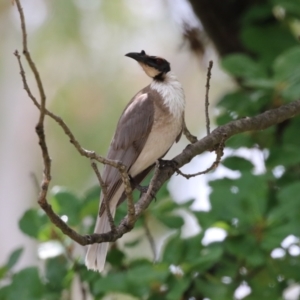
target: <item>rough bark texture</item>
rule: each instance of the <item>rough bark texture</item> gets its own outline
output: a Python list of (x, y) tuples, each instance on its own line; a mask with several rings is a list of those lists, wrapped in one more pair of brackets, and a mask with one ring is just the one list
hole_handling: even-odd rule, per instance
[(207, 34), (215, 46), (220, 55), (223, 56), (227, 54), (238, 52), (247, 52), (240, 40), (241, 18), (246, 11), (252, 6), (267, 2), (264, 0), (189, 0), (195, 12), (202, 24)]

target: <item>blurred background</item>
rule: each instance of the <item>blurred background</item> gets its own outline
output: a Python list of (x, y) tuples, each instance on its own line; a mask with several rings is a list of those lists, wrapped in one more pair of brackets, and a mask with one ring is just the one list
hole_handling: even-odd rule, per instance
[[(39, 113), (24, 91), (14, 50), (23, 51), (19, 17), (13, 1), (0, 2), (0, 205), (0, 300), (23, 299), (201, 299), (205, 300), (250, 299), (274, 299), (297, 300), (300, 294), (299, 199), (300, 188), (299, 181), (300, 168), (299, 149), (299, 117), (262, 132), (247, 133), (228, 140), (222, 165), (213, 173), (188, 180), (175, 175), (159, 194), (157, 203), (152, 204), (134, 230), (112, 246), (106, 272), (102, 275), (86, 271), (83, 262), (85, 250), (68, 239), (51, 225), (36, 203), (43, 167), (35, 129)], [(299, 98), (300, 90), (300, 53), (298, 39), (300, 32), (300, 4), (294, 0), (247, 0), (243, 1), (193, 0), (87, 0), (58, 1), (33, 0), (22, 1), (27, 27), (29, 49), (39, 71), (45, 88), (48, 109), (63, 118), (83, 147), (105, 156), (122, 110), (135, 93), (151, 82), (136, 62), (124, 56), (128, 52), (145, 51), (150, 54), (165, 57), (171, 64), (171, 68), (182, 84), (186, 95), (186, 122), (190, 131), (199, 138), (205, 136), (204, 102), (207, 66), (210, 60), (214, 61), (209, 99), (212, 128), (236, 119), (255, 115)], [(69, 224), (82, 233), (92, 232), (97, 211), (99, 191), (96, 179), (88, 160), (80, 156), (55, 122), (46, 117), (46, 134), (52, 162), (52, 179), (49, 200), (57, 213), (65, 217)], [(215, 159), (214, 153), (204, 153), (182, 169), (185, 173), (191, 173), (207, 169)], [(189, 142), (184, 137), (171, 150), (166, 157), (171, 158), (182, 151)], [(27, 79), (34, 94), (38, 95), (35, 81), (23, 58)], [(155, 240), (156, 252), (150, 249), (147, 223)], [(125, 211), (121, 209), (116, 218), (120, 220)], [(153, 256), (160, 262), (152, 266)]]

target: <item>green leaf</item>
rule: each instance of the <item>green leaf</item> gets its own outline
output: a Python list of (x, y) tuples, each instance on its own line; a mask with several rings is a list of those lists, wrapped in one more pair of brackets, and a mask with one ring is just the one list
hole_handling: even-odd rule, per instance
[(254, 165), (248, 160), (244, 158), (236, 156), (230, 156), (232, 157), (227, 157), (226, 159), (222, 161), (222, 164), (226, 167), (233, 170), (242, 171), (240, 172), (247, 171), (251, 171), (254, 167)]
[(246, 26), (242, 29), (241, 34), (241, 38), (244, 45), (251, 51), (258, 54), (263, 64), (268, 67), (271, 65), (275, 58), (288, 48), (298, 45), (296, 40), (289, 30), (277, 23), (278, 24), (274, 24), (262, 26), (257, 25), (253, 26)]
[(172, 283), (169, 283), (169, 290), (167, 294), (165, 299), (170, 300), (176, 300), (181, 299), (184, 292), (188, 287), (190, 285), (190, 281), (189, 278), (182, 277), (180, 278), (173, 277), (173, 279)]
[(58, 212), (61, 216), (65, 215), (69, 218), (67, 222), (72, 226), (74, 226), (80, 223), (79, 210), (80, 212), (80, 201), (78, 197), (67, 189), (59, 187), (55, 187), (53, 190), (53, 201), (55, 201), (58, 206)]
[(225, 246), (229, 253), (233, 255), (238, 259), (242, 260), (246, 260), (252, 267), (256, 267), (264, 264), (265, 257), (265, 253), (263, 251), (259, 246), (259, 244), (256, 238), (253, 234), (249, 233), (247, 235), (231, 236), (228, 237), (225, 242)]
[(300, 206), (299, 201), (294, 201), (299, 198), (298, 197), (300, 194), (300, 182), (295, 182), (288, 185), (286, 186), (280, 190), (278, 194), (278, 198), (282, 203), (286, 204), (289, 202), (294, 203), (297, 207)]
[[(160, 189), (159, 190), (156, 196), (159, 201), (156, 202), (159, 202), (157, 203), (162, 202), (163, 199), (168, 198), (169, 200), (170, 196), (169, 191), (167, 187), (167, 183), (164, 183)], [(149, 184), (150, 182), (151, 176), (149, 179)]]
[(148, 294), (150, 291), (151, 286), (158, 286), (165, 281), (169, 273), (168, 267), (166, 264), (154, 265), (148, 261), (142, 260), (135, 264), (130, 266), (127, 272), (127, 276), (128, 290), (134, 295), (139, 297), (139, 299)]
[(202, 211), (196, 211), (195, 210), (194, 215), (197, 219), (199, 224), (203, 231), (204, 230), (205, 230), (212, 226), (217, 219), (214, 214), (212, 214), (209, 210), (208, 212)]
[(262, 220), (267, 208), (267, 194), (268, 190), (267, 183), (267, 177), (263, 175), (252, 175), (254, 174), (244, 172), (241, 177), (236, 181), (238, 189), (239, 189), (238, 196), (240, 200), (240, 208), (245, 212), (244, 220), (249, 222), (249, 223), (261, 221)]
[(199, 257), (194, 261), (192, 268), (194, 271), (201, 272), (205, 271), (210, 268), (219, 261), (223, 253), (223, 247), (222, 243), (217, 242), (211, 244), (207, 247), (202, 250)]
[(270, 154), (266, 162), (267, 162), (267, 166), (271, 167), (275, 167), (279, 165), (282, 165), (286, 167), (291, 166), (295, 166), (293, 165), (300, 163), (299, 147), (288, 143), (286, 143), (281, 146), (282, 147), (278, 146), (271, 148)]
[(180, 238), (180, 234), (175, 234), (168, 240), (166, 245), (163, 251), (163, 259), (162, 257), (163, 262), (167, 262), (168, 263), (177, 265), (181, 263), (185, 253), (185, 245)]
[(115, 223), (115, 224), (119, 224), (124, 217), (126, 216), (127, 212), (127, 204), (125, 200), (118, 208), (116, 211), (115, 218), (114, 217)]
[(139, 237), (133, 240), (134, 241), (126, 242), (124, 244), (124, 246), (129, 248), (137, 246), (141, 241), (142, 239), (143, 238)]
[(298, 46), (288, 50), (284, 52), (275, 60), (273, 68), (274, 70), (274, 77), (277, 81), (278, 89), (283, 97), (289, 101), (292, 101), (298, 99), (300, 95), (300, 71), (298, 67), (300, 63), (300, 47)]
[[(223, 112), (222, 118), (226, 118), (225, 115), (230, 119), (226, 120), (229, 121), (244, 117), (255, 115), (261, 112), (261, 110), (268, 106), (272, 98), (273, 91), (270, 88), (265, 90), (256, 90), (252, 91), (246, 90), (241, 90), (227, 94), (219, 101), (218, 106)], [(218, 117), (218, 123), (221, 117)]]
[(240, 178), (235, 180), (226, 179), (216, 180), (209, 183), (213, 190), (210, 197), (212, 206), (211, 213), (222, 220), (230, 222), (235, 218), (246, 224), (250, 224), (255, 221), (256, 222), (261, 220), (266, 209), (267, 201), (266, 194), (267, 196), (267, 184), (262, 182), (268, 178), (261, 176), (256, 176), (245, 171)]
[(13, 276), (7, 299), (8, 300), (22, 299), (23, 300), (38, 300), (43, 299), (44, 291), (44, 287), (39, 276), (38, 271), (36, 267), (30, 267), (22, 270), (18, 273)]
[(195, 293), (197, 294), (204, 295), (209, 299), (219, 300), (220, 299), (225, 300), (229, 300), (233, 299), (232, 294), (233, 296), (234, 290), (232, 292), (232, 288), (228, 287), (227, 287), (219, 280), (218, 280), (214, 277), (213, 277), (209, 279), (205, 279), (200, 277), (195, 280)]
[(112, 247), (108, 252), (107, 256), (107, 260), (112, 266), (119, 267), (122, 265), (125, 258), (125, 254), (119, 249), (116, 247)]
[(236, 77), (240, 77), (245, 79), (249, 78), (248, 79), (260, 77), (264, 77), (266, 76), (266, 72), (261, 64), (258, 63), (248, 56), (244, 54), (230, 54), (232, 55), (227, 55), (222, 61), (222, 67), (232, 75)]
[(291, 15), (299, 18), (300, 16), (300, 7), (299, 2), (298, 2), (294, 0), (271, 0), (272, 4), (275, 5), (279, 6), (285, 10), (285, 13), (287, 13)]
[(195, 201), (195, 199), (190, 199), (192, 200), (188, 200), (178, 205), (182, 208), (184, 208), (190, 211), (192, 210), (190, 209), (193, 204)]
[[(4, 285), (1, 289), (0, 287), (0, 299), (3, 300), (8, 300), (9, 294), (11, 287), (12, 286), (7, 285), (5, 287)], [(1, 275), (0, 277), (1, 279)]]
[(296, 117), (292, 119), (291, 119), (283, 134), (283, 144), (287, 144), (292, 145), (296, 147), (300, 148), (300, 139), (298, 138), (294, 138), (299, 135), (300, 121), (300, 117)]
[(22, 247), (20, 248), (19, 248), (15, 250), (11, 253), (7, 263), (6, 262), (6, 266), (9, 270), (10, 269), (16, 264), (20, 257), (23, 252), (24, 249)]
[(182, 227), (184, 223), (184, 220), (179, 216), (170, 215), (166, 215), (164, 216), (157, 216), (158, 220), (159, 220), (165, 225), (170, 228), (174, 229), (178, 229)]
[(263, 249), (268, 250), (266, 251), (271, 251), (275, 248), (279, 247), (283, 239), (289, 235), (299, 235), (299, 219), (293, 222), (286, 222), (284, 225), (283, 223), (269, 228), (264, 232), (264, 238), (261, 243)]
[(94, 296), (95, 295), (103, 295), (104, 293), (111, 292), (127, 292), (128, 288), (127, 277), (127, 273), (123, 272), (124, 273), (118, 272), (120, 273), (112, 273), (105, 277), (99, 277), (96, 281), (92, 283), (92, 286), (91, 290)]
[(48, 290), (60, 294), (66, 285), (65, 279), (68, 272), (68, 267), (66, 259), (64, 256), (56, 256), (58, 257), (51, 258), (47, 260), (46, 261), (46, 274), (45, 274), (48, 281)]
[(297, 181), (283, 187), (282, 187), (278, 193), (278, 198), (280, 202), (281, 208), (282, 206), (282, 211), (286, 212), (286, 214), (285, 218), (298, 222), (300, 227), (300, 201), (298, 201), (300, 193), (300, 185), (299, 181)]
[(184, 272), (188, 272), (192, 267), (194, 264), (195, 260), (199, 258), (204, 247), (201, 242), (203, 238), (203, 233), (201, 233), (197, 235), (190, 238), (185, 239), (182, 241), (186, 246), (184, 254), (184, 258), (183, 262), (181, 266)]
[(169, 213), (175, 209), (179, 208), (178, 207), (178, 204), (169, 197), (165, 197), (167, 198), (161, 199), (155, 203), (154, 209), (153, 213), (156, 215), (164, 215), (165, 213)]
[(246, 132), (248, 133), (244, 133), (237, 135), (233, 136), (226, 141), (226, 146), (231, 148), (233, 149), (237, 149), (241, 147), (243, 147), (252, 148), (255, 143), (250, 133)]
[(86, 193), (83, 199), (83, 201), (81, 205), (79, 214), (80, 218), (81, 219), (82, 219), (87, 216), (92, 216), (96, 217), (98, 213), (100, 197), (101, 190), (100, 190), (99, 186), (95, 186)]
[(224, 125), (234, 120), (233, 116), (229, 115), (226, 110), (225, 112), (223, 112), (217, 116), (216, 120), (216, 124), (220, 126), (223, 125)]
[(250, 25), (257, 22), (264, 22), (265, 20), (273, 17), (272, 10), (273, 6), (269, 3), (262, 3), (264, 4), (250, 6), (248, 10), (246, 10), (244, 15), (242, 17), (242, 21), (244, 25)]
[(48, 221), (46, 216), (42, 211), (35, 209), (30, 209), (26, 211), (22, 217), (19, 222), (19, 226), (22, 231), (23, 232), (31, 237), (38, 239), (39, 235), (39, 233), (42, 229), (42, 228)]
[(240, 206), (239, 199), (236, 193), (232, 193), (232, 188), (236, 186), (236, 182), (230, 179), (224, 178), (224, 179), (212, 181), (208, 183), (213, 189), (210, 195), (210, 200), (212, 205), (211, 214), (215, 216), (215, 219), (228, 220), (230, 223), (233, 218), (243, 219), (244, 213)]
[[(8, 271), (8, 268), (5, 266), (1, 266), (0, 269), (0, 279), (3, 278), (4, 278)], [(2, 299), (1, 296), (0, 299)]]

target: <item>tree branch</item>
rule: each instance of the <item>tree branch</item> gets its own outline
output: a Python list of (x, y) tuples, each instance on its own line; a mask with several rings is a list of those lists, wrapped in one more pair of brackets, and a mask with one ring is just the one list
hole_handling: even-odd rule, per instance
[(101, 192), (103, 196), (102, 199), (104, 200), (102, 200), (104, 204), (107, 214), (111, 230), (114, 231), (116, 231), (116, 227), (114, 223), (114, 220), (112, 216), (108, 201), (107, 200), (107, 186), (103, 180), (101, 175), (98, 169), (97, 164), (93, 161), (91, 161), (91, 165), (97, 177), (99, 184), (101, 188)]
[(224, 154), (224, 150), (225, 146), (226, 135), (224, 135), (222, 141), (219, 143), (214, 151), (216, 152), (216, 157), (215, 161), (211, 164), (211, 166), (206, 169), (206, 170), (192, 174), (185, 174), (177, 168), (176, 171), (176, 173), (186, 178), (186, 179), (190, 179), (190, 178), (205, 174), (215, 169), (219, 166), (221, 159)]
[(209, 61), (209, 65), (207, 71), (207, 79), (205, 87), (206, 87), (205, 104), (205, 109), (206, 125), (207, 135), (211, 134), (210, 133), (210, 126), (209, 109), (208, 111), (209, 105), (209, 92), (210, 86), (211, 72), (213, 65), (213, 61)]

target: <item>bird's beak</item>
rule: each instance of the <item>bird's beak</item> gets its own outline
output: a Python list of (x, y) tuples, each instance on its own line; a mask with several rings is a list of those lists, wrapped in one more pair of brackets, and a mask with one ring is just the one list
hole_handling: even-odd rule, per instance
[(144, 51), (143, 51), (139, 53), (135, 52), (127, 53), (125, 56), (129, 57), (139, 62), (144, 62), (147, 56)]

